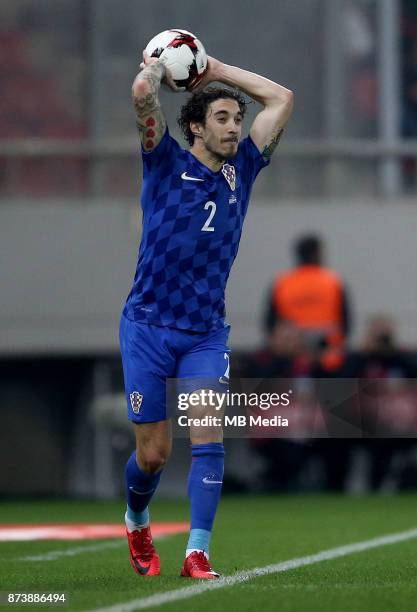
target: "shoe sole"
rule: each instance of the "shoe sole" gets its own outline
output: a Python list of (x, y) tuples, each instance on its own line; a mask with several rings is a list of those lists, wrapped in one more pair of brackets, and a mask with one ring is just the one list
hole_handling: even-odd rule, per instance
[(181, 572), (180, 577), (184, 577), (193, 579), (208, 580), (219, 579), (220, 577), (220, 575), (215, 576), (211, 575), (201, 576), (192, 576), (186, 573)]

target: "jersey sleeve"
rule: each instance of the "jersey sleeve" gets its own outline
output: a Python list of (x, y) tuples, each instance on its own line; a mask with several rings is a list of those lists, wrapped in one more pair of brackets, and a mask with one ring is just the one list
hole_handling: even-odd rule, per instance
[(249, 135), (241, 141), (239, 145), (238, 155), (240, 156), (246, 179), (250, 184), (254, 182), (260, 170), (269, 165), (270, 161), (265, 159)]
[(157, 146), (151, 151), (146, 151), (142, 146), (141, 150), (143, 163), (143, 170), (144, 176), (154, 173), (159, 173), (166, 167), (170, 167), (178, 152), (180, 147), (176, 140), (171, 136), (167, 127), (161, 140)]

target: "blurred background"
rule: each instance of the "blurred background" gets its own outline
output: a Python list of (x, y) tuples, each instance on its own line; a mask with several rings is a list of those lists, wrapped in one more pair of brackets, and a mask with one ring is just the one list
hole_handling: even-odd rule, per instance
[[(0, 496), (55, 495), (110, 497), (122, 494), (123, 467), (133, 445), (125, 410), (118, 346), (118, 320), (133, 278), (140, 235), (141, 164), (130, 90), (146, 42), (160, 30), (177, 27), (195, 32), (211, 55), (275, 80), (295, 91), (295, 111), (270, 167), (257, 179), (238, 258), (229, 281), (227, 298), (234, 376), (297, 378), (305, 401), (317, 377), (383, 379), (388, 382), (373, 400), (385, 406), (386, 419), (396, 423), (390, 439), (309, 439), (302, 436), (296, 441), (228, 440), (226, 491), (294, 490), (389, 491), (417, 487), (417, 446), (412, 437), (416, 429), (417, 401), (408, 381), (417, 377), (417, 271), (415, 262), (417, 155), (417, 5), (414, 0), (301, 0), (221, 2), (122, 0), (2, 0), (0, 7), (0, 365)], [(331, 270), (340, 310), (333, 313), (337, 338), (328, 333), (327, 323), (301, 320), (280, 302), (281, 282), (286, 270), (310, 265)], [(161, 484), (161, 494), (185, 493), (189, 454), (187, 441), (177, 440), (174, 455)], [(172, 134), (181, 139), (175, 120), (185, 96), (164, 92), (161, 96)], [(320, 260), (300, 261), (300, 243), (312, 237), (321, 244)], [(247, 127), (258, 109), (250, 107)]]

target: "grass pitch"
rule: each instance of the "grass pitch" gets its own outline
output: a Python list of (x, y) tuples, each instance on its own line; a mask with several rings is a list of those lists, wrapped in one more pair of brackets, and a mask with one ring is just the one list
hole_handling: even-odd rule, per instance
[[(300, 495), (296, 496), (252, 496), (224, 497), (221, 502), (211, 546), (211, 558), (214, 569), (229, 577), (237, 572), (317, 553), (321, 551), (417, 527), (417, 495), (353, 497)], [(250, 579), (243, 583), (195, 594), (191, 597), (158, 606), (160, 610), (203, 611), (315, 611), (358, 611), (413, 610), (417, 608), (417, 538), (294, 569)], [(67, 592), (70, 602), (64, 610), (91, 610), (136, 600), (202, 583), (179, 577), (186, 539), (186, 534), (167, 537), (156, 542), (161, 558), (163, 575), (153, 578), (141, 578), (134, 573), (129, 563), (126, 542), (109, 540), (83, 541), (44, 541), (0, 543), (0, 590), (10, 592)], [(0, 523), (107, 522), (121, 523), (124, 509), (124, 502), (22, 502), (3, 502), (0, 507)], [(153, 521), (183, 521), (188, 519), (187, 501), (155, 500), (150, 508)], [(69, 555), (49, 560), (27, 561), (25, 557), (43, 555), (52, 551), (68, 551)], [(7, 607), (17, 609), (42, 608), (34, 605)]]

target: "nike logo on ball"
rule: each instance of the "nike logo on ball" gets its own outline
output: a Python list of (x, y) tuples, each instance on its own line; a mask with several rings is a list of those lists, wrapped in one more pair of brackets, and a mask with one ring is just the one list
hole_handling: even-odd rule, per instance
[(188, 176), (186, 172), (184, 172), (181, 174), (181, 178), (184, 180), (193, 181), (199, 181), (204, 182), (204, 179), (193, 177)]

